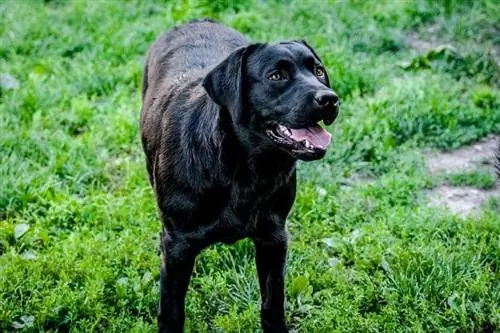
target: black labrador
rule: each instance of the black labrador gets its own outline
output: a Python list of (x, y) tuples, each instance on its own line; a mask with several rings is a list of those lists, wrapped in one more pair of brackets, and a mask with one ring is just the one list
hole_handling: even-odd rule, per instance
[(196, 256), (204, 248), (217, 242), (232, 243), (248, 236), (254, 242), (257, 269), (261, 293), (261, 324), (264, 332), (287, 332), (284, 311), (284, 278), (287, 249), (286, 219), (294, 201), (296, 190), (296, 160), (317, 160), (324, 156), (332, 136), (317, 123), (331, 124), (338, 115), (339, 99), (330, 88), (328, 76), (319, 57), (305, 41), (296, 41), (267, 44), (262, 43), (250, 44), (242, 34), (210, 20), (197, 20), (175, 28), (156, 40), (148, 54), (143, 78), (141, 124), (141, 137), (150, 181), (156, 195), (158, 208), (163, 227), (161, 236), (162, 260), (158, 320), (159, 332), (182, 332), (184, 323), (184, 301)]

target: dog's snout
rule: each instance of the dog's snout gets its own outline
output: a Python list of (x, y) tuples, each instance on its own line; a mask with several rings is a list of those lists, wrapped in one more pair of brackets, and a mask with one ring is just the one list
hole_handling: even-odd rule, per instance
[(316, 111), (318, 116), (323, 120), (326, 125), (329, 125), (333, 123), (337, 117), (339, 112), (340, 101), (338, 96), (334, 92), (330, 90), (324, 90), (317, 92), (314, 96), (314, 101), (317, 106)]
[(316, 94), (314, 98), (315, 101), (319, 106), (324, 107), (331, 105), (337, 105), (339, 101), (339, 99), (337, 95), (331, 91), (321, 91)]

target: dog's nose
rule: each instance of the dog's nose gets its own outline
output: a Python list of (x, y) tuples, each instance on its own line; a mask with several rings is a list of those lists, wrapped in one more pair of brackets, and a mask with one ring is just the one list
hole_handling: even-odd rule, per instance
[(322, 107), (331, 106), (329, 105), (337, 106), (339, 102), (339, 98), (336, 94), (331, 91), (320, 91), (314, 96), (315, 103)]

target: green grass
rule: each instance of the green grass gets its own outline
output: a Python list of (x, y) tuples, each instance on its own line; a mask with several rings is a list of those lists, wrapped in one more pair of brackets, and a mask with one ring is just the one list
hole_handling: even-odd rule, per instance
[(446, 177), (449, 183), (454, 186), (471, 186), (482, 189), (491, 189), (495, 187), (496, 183), (496, 179), (495, 175), (491, 172), (484, 170), (475, 170), (477, 171), (460, 172), (462, 173), (451, 174)]
[[(478, 218), (459, 219), (440, 209), (426, 207), (424, 191), (434, 184), (419, 154), (419, 148), (455, 148), (491, 133), (500, 133), (500, 104), (498, 56), (500, 4), (497, 0), (459, 1), (201, 1), (187, 0), (178, 2), (100, 1), (8, 1), (0, 3), (0, 87), (0, 331), (34, 332), (154, 332), (158, 292), (160, 226), (146, 172), (138, 134), (142, 66), (147, 48), (162, 31), (195, 17), (211, 16), (241, 31), (255, 41), (305, 38), (316, 48), (326, 64), (334, 86), (343, 99), (341, 117), (332, 128), (335, 143), (322, 163), (300, 164), (300, 185), (297, 200), (289, 220), (291, 239), (287, 275), (288, 322), (297, 332), (492, 332), (500, 330), (500, 218), (497, 202), (493, 200)], [(186, 332), (258, 332), (259, 295), (251, 242), (243, 241), (231, 246), (213, 246), (199, 256), (188, 295)], [(417, 52), (404, 42), (410, 32), (453, 48)], [(486, 178), (473, 175), (459, 178), (470, 185), (484, 184)], [(373, 183), (351, 183), (349, 179), (354, 173), (373, 178)], [(6, 83), (5, 76), (18, 81), (18, 87)]]

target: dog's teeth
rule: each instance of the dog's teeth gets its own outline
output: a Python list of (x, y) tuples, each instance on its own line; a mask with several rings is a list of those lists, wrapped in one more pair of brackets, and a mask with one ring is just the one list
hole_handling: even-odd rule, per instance
[(281, 133), (287, 136), (290, 136), (291, 135), (291, 131), (285, 126), (281, 125), (278, 125), (278, 128)]
[(304, 144), (306, 148), (310, 148), (309, 149), (313, 148), (313, 146), (309, 141), (305, 140)]

